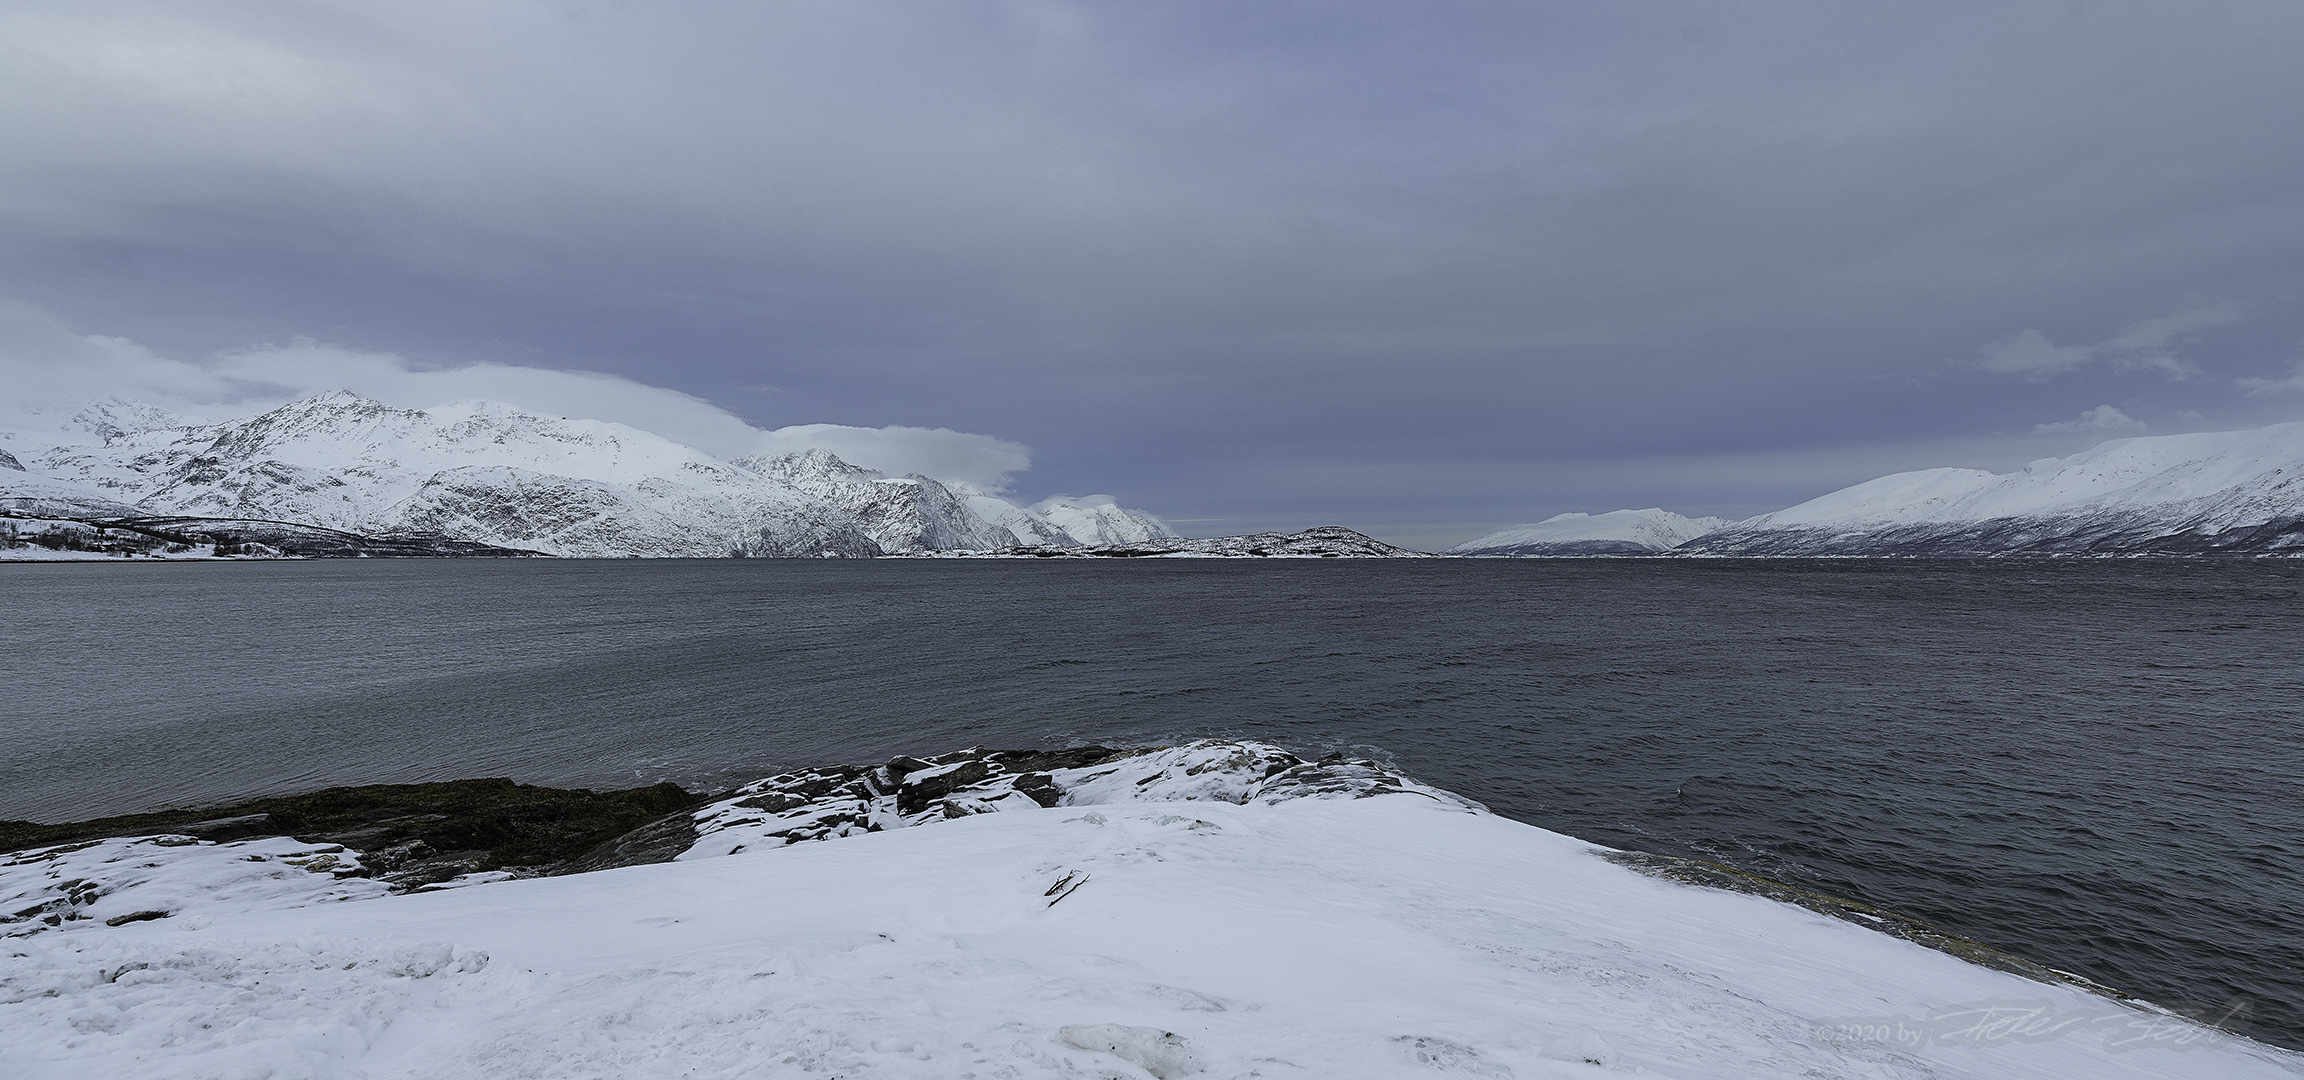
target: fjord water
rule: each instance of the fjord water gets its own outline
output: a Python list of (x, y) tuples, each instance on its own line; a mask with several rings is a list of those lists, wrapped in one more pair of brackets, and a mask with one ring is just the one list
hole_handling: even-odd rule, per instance
[(20, 564), (0, 568), (10, 627), (0, 722), (0, 817), (64, 820), (347, 784), (496, 776), (555, 785), (719, 784), (787, 766), (956, 748), (1249, 736), (1307, 751), (1373, 753), (1515, 818), (1612, 846), (1707, 858), (1902, 912), (2281, 1044), (2304, 1047), (2304, 811), (2295, 780), (2304, 770), (2304, 563), (2235, 561), (1999, 562), (1653, 560), (1162, 562), (413, 560), (222, 564)]

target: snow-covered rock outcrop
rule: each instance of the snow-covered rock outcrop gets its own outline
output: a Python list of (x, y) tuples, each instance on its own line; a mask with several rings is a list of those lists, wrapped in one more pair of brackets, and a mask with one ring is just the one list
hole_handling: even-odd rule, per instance
[[(1202, 743), (1079, 763), (961, 753), (861, 770), (805, 770), (770, 779), (708, 810), (710, 849), (670, 862), (400, 896), (352, 875), (344, 851), (286, 841), (151, 838), (0, 856), (0, 895), (33, 910), (0, 946), (0, 1072), (13, 1078), (279, 1076), (794, 1076), (1091, 1078), (1651, 1075), (1684, 1078), (2019, 1076), (2044, 1080), (2272, 1079), (2299, 1075), (2298, 1056), (2061, 981), (2031, 981), (1795, 905), (1643, 875), (1586, 842), (1498, 817), (1369, 762), (1306, 761), (1257, 743)], [(859, 779), (863, 817), (837, 804)]]
[[(149, 406), (110, 402), (88, 407), (62, 427), (90, 440), (32, 451), (17, 439), (19, 468), (0, 472), (0, 505), (42, 513), (283, 521), (369, 535), (426, 535), (568, 556), (863, 556), (940, 549), (991, 549), (1019, 543), (1020, 537), (932, 478), (883, 476), (821, 451), (725, 461), (645, 431), (602, 421), (542, 417), (493, 402), (463, 402), (426, 410), (397, 409), (346, 391), (295, 402), (248, 420), (188, 426)], [(1099, 504), (1093, 510), (1115, 520), (1157, 527), (1150, 517)], [(975, 498), (1044, 522), (1047, 517), (983, 495)]]
[(979, 747), (927, 758), (899, 757), (882, 766), (834, 766), (802, 770), (759, 780), (692, 814), (699, 840), (680, 858), (697, 858), (944, 821), (992, 812), (1137, 802), (1213, 801), (1270, 805), (1301, 798), (1359, 798), (1408, 792), (1466, 811), (1480, 811), (1478, 804), (1397, 774), (1372, 761), (1333, 757), (1312, 762), (1269, 744), (1206, 739), (1177, 747), (1122, 751), (1096, 747), (1062, 751), (987, 751)]
[(2304, 554), (2304, 422), (2250, 430), (2119, 439), (2064, 458), (2042, 459), (2015, 473), (1946, 468), (1896, 474), (1853, 486), (1777, 512), (1748, 519), (1684, 545), (1682, 552), (1718, 555), (1947, 555)]
[(1564, 513), (1537, 523), (1512, 526), (1452, 547), (1445, 554), (1472, 556), (1560, 556), (1650, 554), (1666, 551), (1730, 524), (1727, 519), (1708, 517), (1691, 518), (1657, 508), (1618, 510), (1602, 514)]

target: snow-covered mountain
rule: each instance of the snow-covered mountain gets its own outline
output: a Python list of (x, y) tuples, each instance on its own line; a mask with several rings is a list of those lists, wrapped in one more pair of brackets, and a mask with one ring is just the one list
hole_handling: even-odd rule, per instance
[(1691, 518), (1654, 508), (1638, 510), (1626, 509), (1600, 514), (1564, 513), (1537, 523), (1513, 526), (1452, 547), (1446, 554), (1473, 556), (1551, 556), (1649, 554), (1670, 550), (1692, 539), (1730, 524), (1726, 519), (1710, 517)]
[(133, 516), (142, 513), (138, 509), (90, 486), (33, 474), (14, 466), (13, 471), (0, 471), (0, 510), (67, 518), (98, 517), (103, 518)]
[(1937, 469), (1889, 475), (1733, 525), (1685, 544), (1678, 552), (1719, 555), (2304, 554), (2304, 422), (2248, 430), (2119, 439), (2069, 457), (2044, 459), (2005, 475), (1966, 469)]
[(1326, 525), (1294, 533), (1266, 533), (1207, 538), (1162, 537), (1127, 543), (1092, 545), (1025, 545), (987, 551), (917, 552), (920, 557), (957, 558), (1432, 558), (1431, 554), (1392, 546), (1347, 528)]
[[(0, 472), (0, 505), (53, 513), (267, 519), (375, 535), (428, 534), (567, 556), (868, 556), (924, 550), (997, 548), (1024, 540), (969, 505), (992, 503), (1053, 529), (1069, 543), (1085, 542), (1045, 515), (984, 496), (965, 498), (926, 476), (892, 477), (854, 466), (825, 451), (725, 461), (643, 430), (604, 421), (544, 417), (483, 400), (408, 411), (341, 391), (295, 402), (254, 418), (194, 426), (148, 406), (110, 401), (83, 410), (63, 427), (96, 440), (32, 450), (22, 435), (12, 440), (22, 471)], [(1122, 519), (1157, 524), (1156, 519), (1111, 507)]]
[(1009, 529), (1020, 543), (1031, 545), (1089, 546), (1139, 543), (1177, 536), (1164, 522), (1150, 514), (1120, 507), (1110, 495), (1056, 496), (1023, 508), (991, 496), (971, 496), (970, 507), (986, 520)]

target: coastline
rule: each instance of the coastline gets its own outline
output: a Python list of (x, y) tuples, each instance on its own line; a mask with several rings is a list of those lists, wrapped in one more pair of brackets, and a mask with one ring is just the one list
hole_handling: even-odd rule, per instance
[[(519, 880), (528, 866), (390, 886), (366, 861), (386, 849), (186, 836), (78, 844), (84, 861), (123, 843), (149, 863), (204, 861), (205, 870), (86, 898), (86, 917), (6, 938), (0, 1012), (23, 1037), (7, 1059), (23, 1076), (63, 1075), (99, 1064), (186, 1077), (251, 1052), (312, 1067), (292, 1033), (245, 1020), (193, 1033), (166, 1020), (255, 995), (296, 1016), (287, 1029), (330, 1028), (375, 1074), (504, 1075), (543, 1068), (735, 1067), (752, 1060), (764, 1075), (949, 1075), (1006, 1068), (1016, 1075), (1395, 1075), (1420, 1067), (1478, 1075), (1580, 1075), (1578, 1068), (1699, 1077), (1927, 1064), (1941, 1075), (2296, 1076), (2304, 1059), (2172, 1015), (1972, 963), (1813, 909), (1618, 866), (1623, 854), (1503, 818), (1366, 761), (1306, 761), (1257, 743), (1202, 743), (1134, 752), (1087, 748), (1059, 757), (969, 752), (781, 774), (649, 822), (686, 819), (697, 838), (666, 863), (661, 843), (643, 864)], [(1963, 1030), (1952, 1018), (1981, 1001), (2057, 1019), (2058, 1029)], [(116, 1015), (107, 1039), (74, 1035), (72, 1016)], [(21, 850), (0, 863), (18, 882), (38, 869)], [(1926, 1035), (1910, 1046), (1876, 1023), (1883, 1018)], [(625, 1025), (607, 1044), (585, 1024)], [(183, 910), (151, 914), (170, 888)], [(74, 982), (87, 970), (144, 973)], [(352, 1022), (353, 999), (383, 1019)]]

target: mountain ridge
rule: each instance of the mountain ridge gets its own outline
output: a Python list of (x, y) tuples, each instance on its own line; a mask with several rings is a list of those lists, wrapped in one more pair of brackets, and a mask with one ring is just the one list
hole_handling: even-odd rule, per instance
[(1880, 477), (1695, 538), (1676, 551), (1703, 555), (1898, 555), (1903, 556), (2304, 554), (2304, 422), (2253, 429), (2116, 439), (2062, 458), (2046, 458), (2006, 474), (1963, 469), (1920, 470)]
[[(463, 401), (421, 410), (402, 409), (341, 390), (295, 401), (250, 418), (194, 425), (149, 406), (112, 400), (88, 405), (64, 425), (98, 441), (59, 444), (9, 457), (21, 467), (0, 475), (0, 507), (82, 518), (170, 517), (281, 521), (373, 537), (450, 537), (489, 546), (575, 557), (854, 557), (953, 548), (992, 549), (1026, 540), (970, 506), (988, 500), (1044, 542), (1094, 543), (1110, 538), (1098, 529), (1078, 537), (1042, 512), (984, 495), (963, 495), (927, 476), (892, 477), (851, 464), (824, 450), (724, 460), (649, 432), (608, 421), (542, 417), (499, 402)], [(1169, 534), (1159, 519), (1094, 496), (1113, 512), (1077, 518), (1149, 538)]]
[[(1503, 556), (2008, 557), (2304, 555), (2304, 421), (2250, 429), (2114, 439), (2066, 457), (2041, 459), (2010, 473), (1944, 467), (1896, 473), (1842, 488), (1784, 509), (1737, 521), (1687, 518), (1657, 509), (1562, 515), (1538, 523), (1508, 527), (1449, 549), (1449, 554)], [(1714, 523), (1668, 543), (1672, 530)]]

